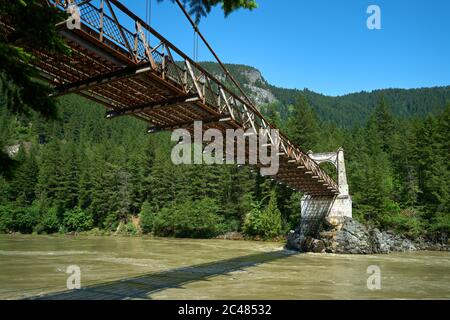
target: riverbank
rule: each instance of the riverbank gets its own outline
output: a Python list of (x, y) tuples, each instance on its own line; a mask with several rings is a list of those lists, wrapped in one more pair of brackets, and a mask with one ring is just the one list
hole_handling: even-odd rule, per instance
[[(211, 239), (253, 242), (260, 242), (277, 243), (287, 249), (302, 252), (322, 253), (345, 254), (386, 254), (396, 252), (427, 251), (450, 251), (450, 245), (423, 239), (412, 240), (390, 231), (381, 231), (375, 228), (368, 227), (351, 218), (346, 218), (341, 220), (329, 219), (325, 219), (323, 223), (323, 229), (316, 237), (299, 235), (298, 230), (292, 231), (287, 236), (282, 236), (272, 239), (265, 239), (258, 237), (251, 238), (239, 232), (229, 232)], [(118, 228), (118, 231), (111, 231), (95, 228), (88, 231), (62, 233), (42, 234), (57, 237), (115, 237), (153, 239), (192, 239), (190, 238), (162, 237), (136, 232), (137, 229), (133, 229), (133, 232), (127, 232), (127, 228)], [(23, 235), (20, 233), (10, 233), (10, 235)]]
[(380, 231), (379, 229), (366, 226), (353, 219), (345, 217), (340, 219), (336, 218), (326, 218), (323, 222), (323, 229), (318, 235), (314, 236), (301, 234), (300, 230), (291, 231), (287, 238), (286, 248), (303, 252), (329, 253), (348, 254), (385, 254), (393, 252), (406, 252), (423, 250), (436, 251), (450, 251), (450, 245), (447, 243), (441, 243), (421, 238), (413, 240), (390, 231)]
[[(275, 242), (285, 246), (286, 249), (301, 252), (328, 253), (345, 254), (385, 254), (393, 252), (404, 252), (424, 250), (433, 251), (450, 251), (450, 244), (433, 241), (422, 238), (412, 240), (391, 231), (381, 231), (376, 228), (372, 228), (362, 224), (351, 218), (331, 218), (327, 217), (321, 223), (320, 232), (315, 235), (301, 234), (300, 227), (285, 236), (281, 236), (271, 239), (265, 239), (258, 236), (254, 237), (247, 236), (243, 233), (234, 231), (225, 233), (215, 237), (215, 239), (242, 241), (264, 241)], [(143, 233), (139, 225), (139, 221), (133, 221), (128, 224), (121, 223), (115, 231), (96, 228), (87, 231), (62, 233), (55, 233), (50, 235), (71, 236), (124, 237), (133, 237), (154, 238), (153, 234)], [(309, 227), (304, 230), (312, 230)], [(21, 233), (10, 233), (19, 235)]]

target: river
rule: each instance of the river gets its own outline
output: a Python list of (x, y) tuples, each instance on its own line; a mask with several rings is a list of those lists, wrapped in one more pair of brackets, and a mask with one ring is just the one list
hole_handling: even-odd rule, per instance
[[(419, 252), (378, 255), (297, 254), (283, 250), (281, 243), (245, 241), (123, 237), (69, 236), (0, 235), (0, 299), (19, 299), (40, 296), (51, 299), (264, 299), (450, 299), (450, 253), (440, 252)], [(80, 272), (81, 290), (67, 291), (66, 283), (69, 276), (66, 272), (70, 265), (79, 266)], [(369, 266), (380, 271), (379, 289), (368, 289)], [(374, 282), (374, 274), (369, 282), (373, 286)]]

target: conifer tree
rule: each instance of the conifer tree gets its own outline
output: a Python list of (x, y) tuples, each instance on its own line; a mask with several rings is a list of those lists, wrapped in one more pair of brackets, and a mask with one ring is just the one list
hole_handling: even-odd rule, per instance
[(293, 112), (287, 123), (286, 131), (291, 140), (306, 151), (311, 150), (317, 149), (318, 135), (318, 129), (319, 131), (318, 122), (315, 113), (303, 95), (299, 95), (294, 106)]
[(13, 174), (11, 181), (9, 185), (9, 197), (12, 202), (17, 199), (21, 199), (23, 201), (22, 205), (31, 205), (35, 198), (35, 186), (37, 182), (39, 168), (35, 157), (35, 153), (34, 149), (30, 149), (29, 155), (26, 154), (24, 145), (21, 145), (17, 156), (15, 159), (18, 163), (17, 167), (14, 169)]

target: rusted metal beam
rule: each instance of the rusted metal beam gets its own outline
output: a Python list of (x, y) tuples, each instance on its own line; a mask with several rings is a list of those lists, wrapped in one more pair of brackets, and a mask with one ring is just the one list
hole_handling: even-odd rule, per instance
[(139, 74), (151, 71), (151, 67), (149, 63), (145, 63), (139, 65), (126, 67), (110, 72), (104, 74), (100, 74), (95, 76), (78, 81), (62, 85), (55, 88), (54, 93), (50, 95), (55, 97), (63, 95), (77, 92), (83, 90), (87, 90), (106, 83), (109, 83), (120, 80), (130, 77), (135, 76)]
[(187, 95), (189, 96), (184, 96), (167, 99), (160, 101), (154, 101), (142, 104), (138, 106), (134, 106), (126, 108), (110, 111), (107, 112), (105, 118), (109, 119), (121, 116), (129, 115), (133, 114), (140, 113), (151, 110), (156, 108), (160, 108), (167, 107), (189, 103), (192, 103), (199, 100), (199, 97), (195, 95)]
[[(194, 121), (190, 121), (188, 122), (180, 123), (164, 125), (162, 126), (155, 126), (151, 127), (148, 129), (148, 133), (153, 133), (163, 131), (171, 131), (176, 129), (193, 127), (192, 126), (194, 125)], [(229, 121), (229, 116), (223, 116), (221, 117), (215, 117), (207, 119), (202, 120), (202, 124), (205, 125), (222, 122)]]

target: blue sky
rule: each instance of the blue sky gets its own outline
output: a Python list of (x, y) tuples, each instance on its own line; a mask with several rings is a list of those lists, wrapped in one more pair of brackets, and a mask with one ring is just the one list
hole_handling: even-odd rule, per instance
[[(281, 87), (307, 89), (329, 95), (340, 95), (352, 92), (385, 88), (409, 88), (450, 85), (450, 1), (445, 0), (258, 0), (259, 8), (253, 11), (239, 10), (225, 18), (219, 7), (215, 8), (207, 18), (201, 21), (200, 29), (224, 62), (250, 65), (258, 68), (270, 83)], [(193, 51), (193, 31), (177, 6), (169, 0), (158, 3), (152, 0), (151, 25), (176, 45), (191, 55)], [(369, 30), (366, 26), (367, 15), (366, 10), (371, 3), (381, 7), (382, 30)], [(145, 0), (121, 0), (131, 9), (145, 19)], [(199, 60), (214, 60), (205, 47), (200, 45)]]

